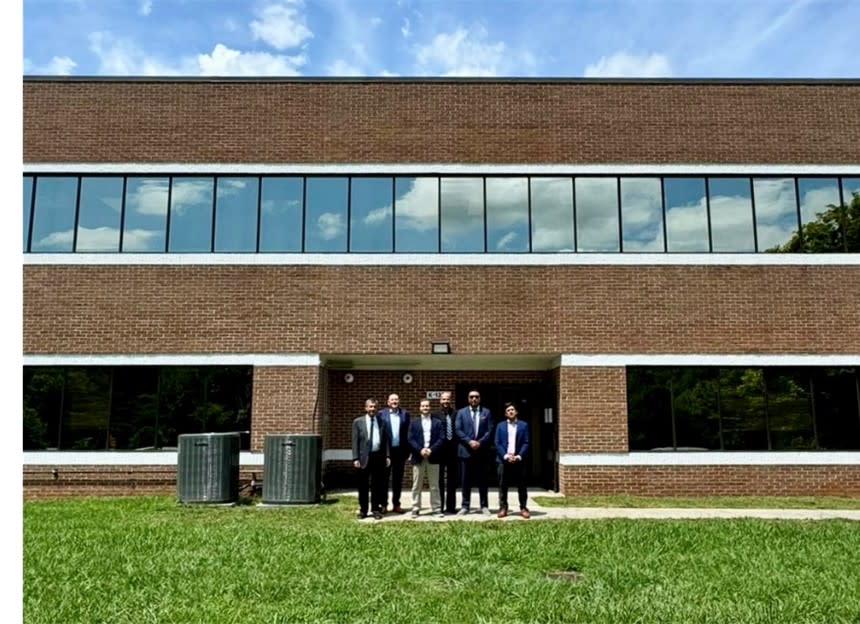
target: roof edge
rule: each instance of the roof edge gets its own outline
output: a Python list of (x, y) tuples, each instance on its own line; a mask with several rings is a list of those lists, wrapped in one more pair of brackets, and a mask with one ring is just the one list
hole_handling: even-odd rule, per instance
[(357, 83), (437, 83), (451, 83), (458, 84), (481, 83), (500, 84), (511, 83), (534, 84), (631, 84), (654, 85), (860, 85), (860, 78), (607, 78), (553, 77), (348, 77), (319, 77), (297, 76), (259, 77), (222, 76), (74, 76), (49, 75), (23, 75), (23, 82), (56, 82), (87, 83), (110, 82), (147, 83)]

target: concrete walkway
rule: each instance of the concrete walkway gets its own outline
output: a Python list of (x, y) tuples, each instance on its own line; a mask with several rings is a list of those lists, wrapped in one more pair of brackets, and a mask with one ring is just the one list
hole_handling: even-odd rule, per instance
[[(490, 489), (488, 494), (491, 516), (485, 516), (479, 512), (477, 491), (473, 491), (471, 509), (468, 515), (463, 516), (446, 514), (444, 518), (433, 517), (429, 507), (429, 492), (422, 493), (422, 507), (417, 518), (411, 516), (411, 494), (405, 490), (402, 500), (402, 507), (407, 510), (404, 514), (387, 513), (382, 520), (374, 520), (371, 516), (359, 522), (366, 523), (410, 521), (419, 522), (481, 521), (516, 522), (550, 519), (610, 519), (614, 518), (643, 519), (677, 519), (746, 518), (808, 520), (842, 519), (860, 521), (860, 509), (846, 510), (804, 509), (753, 509), (731, 508), (667, 508), (577, 507), (573, 508), (540, 506), (534, 500), (534, 496), (555, 497), (562, 496), (554, 492), (535, 489), (529, 489), (528, 508), (532, 516), (529, 520), (521, 519), (515, 491), (509, 493), (509, 516), (503, 519), (496, 518), (499, 507), (497, 489)], [(357, 499), (356, 491), (347, 491), (328, 492), (329, 497), (350, 496)], [(458, 494), (458, 508), (461, 499)]]

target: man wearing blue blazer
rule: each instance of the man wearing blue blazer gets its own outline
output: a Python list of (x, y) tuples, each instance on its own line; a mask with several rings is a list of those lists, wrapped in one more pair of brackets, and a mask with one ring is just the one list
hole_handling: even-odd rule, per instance
[(527, 506), (527, 490), (525, 480), (525, 467), (522, 459), (527, 455), (529, 447), (529, 431), (527, 423), (518, 419), (518, 412), (515, 405), (509, 402), (505, 404), (505, 413), (506, 421), (496, 426), (495, 439), (496, 459), (498, 466), (500, 508), (498, 514), (499, 519), (508, 515), (508, 489), (512, 486), (517, 488), (519, 501), (520, 515), (527, 520), (531, 516)]
[(391, 479), (391, 510), (396, 513), (404, 513), (401, 504), (401, 494), (405, 465), (410, 453), (408, 442), (408, 431), (410, 416), (408, 411), (400, 407), (398, 394), (390, 394), (388, 398), (388, 407), (383, 409), (378, 412), (379, 419), (386, 432), (390, 447), (390, 465), (389, 472)]
[(408, 431), (408, 442), (411, 450), (412, 478), (412, 517), (418, 517), (420, 513), (423, 482), (426, 476), (430, 491), (430, 502), (431, 512), (437, 517), (444, 517), (439, 486), (439, 463), (442, 456), (442, 449), (445, 438), (441, 421), (431, 414), (430, 399), (422, 399), (420, 403), (419, 416), (411, 422)]
[(487, 465), (492, 454), (491, 446), (492, 442), (493, 423), (489, 409), (480, 406), (480, 394), (476, 389), (468, 392), (468, 405), (457, 412), (455, 422), (455, 432), (459, 442), (458, 455), (461, 467), (462, 505), (458, 515), (469, 514), (472, 482), (476, 482), (479, 492), (479, 501), (482, 515), (490, 515), (488, 500)]

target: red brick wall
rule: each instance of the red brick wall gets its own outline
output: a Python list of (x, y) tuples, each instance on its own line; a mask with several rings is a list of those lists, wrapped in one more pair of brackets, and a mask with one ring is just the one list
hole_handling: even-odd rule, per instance
[(578, 452), (600, 453), (605, 452), (628, 452), (626, 382), (626, 370), (622, 367), (565, 367), (559, 370), (559, 453)]
[(759, 84), (684, 82), (647, 83), (488, 81), (336, 81), (290, 80), (244, 81), (41, 80), (23, 82), (23, 160), (29, 162), (431, 163), (856, 163), (860, 158), (860, 83)]
[[(835, 353), (857, 353), (860, 337), (860, 266), (469, 266), (28, 266), (23, 267), (23, 352), (30, 353), (426, 353), (434, 337), (448, 337), (454, 353)], [(398, 293), (416, 293), (443, 286), (452, 306), (404, 307), (399, 315), (380, 312), (379, 298), (395, 284)], [(482, 305), (455, 305), (459, 301), (480, 301)]]
[(321, 426), (324, 401), (324, 379), (317, 366), (285, 367), (258, 367), (254, 367), (252, 410), (252, 429), (250, 445), (252, 451), (263, 449), (265, 434), (322, 433)]
[(561, 491), (567, 495), (590, 494), (623, 494), (657, 496), (745, 496), (792, 495), (815, 496), (860, 496), (860, 465), (771, 466), (735, 466), (713, 465), (709, 466), (559, 466)]

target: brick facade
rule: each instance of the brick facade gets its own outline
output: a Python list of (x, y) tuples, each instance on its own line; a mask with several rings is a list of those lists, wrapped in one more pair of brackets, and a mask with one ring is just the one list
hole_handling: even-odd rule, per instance
[[(860, 266), (474, 266), (470, 267), (442, 266), (32, 266), (23, 267), (23, 344), (25, 353), (354, 353), (425, 354), (436, 336), (449, 338), (454, 353), (857, 353), (860, 339)], [(418, 308), (409, 304), (411, 295), (443, 286), (450, 301), (481, 301), (480, 306)], [(380, 297), (393, 284), (405, 302), (401, 313), (393, 314), (379, 305)]]
[(800, 466), (780, 465), (767, 466), (753, 465), (698, 465), (691, 466), (560, 466), (561, 491), (569, 495), (622, 494), (655, 496), (860, 496), (860, 465), (804, 465)]
[[(495, 356), (540, 355), (549, 361), (561, 354), (860, 354), (860, 265), (748, 265), (704, 266), (548, 265), (457, 266), (205, 265), (201, 264), (127, 265), (26, 264), (23, 268), (23, 351), (25, 355), (88, 355), (331, 354), (427, 356), (431, 341), (444, 336), (455, 355)], [(413, 164), (447, 164), (572, 165), (829, 165), (860, 164), (860, 84), (856, 81), (734, 81), (330, 80), (45, 79), (23, 82), (23, 158), (25, 163), (175, 163), (180, 174), (184, 163), (311, 165)], [(616, 367), (556, 367), (535, 371), (411, 369), (413, 384), (403, 384), (401, 370), (356, 370), (354, 384), (345, 384), (342, 370), (305, 366), (258, 366), (254, 368), (251, 449), (261, 450), (266, 433), (320, 433), (325, 449), (348, 449), (351, 422), (369, 395), (381, 402), (394, 391), (413, 414), (426, 390), (456, 390), (458, 384), (542, 387), (541, 408), (555, 409), (558, 439), (542, 441), (544, 453), (627, 453), (626, 370)], [(560, 489), (566, 493), (713, 494), (860, 494), (860, 469), (856, 466), (574, 466), (558, 466)], [(174, 466), (26, 466), (23, 471), (25, 496), (176, 492)], [(327, 486), (349, 482), (349, 461), (327, 463)], [(395, 315), (379, 303), (393, 289), (403, 305)], [(262, 467), (244, 466), (242, 483), (262, 479)]]
[(680, 81), (536, 81), (472, 80), (401, 81), (397, 80), (317, 81), (305, 79), (205, 81), (183, 80), (79, 80), (65, 79), (30, 79), (24, 82), (23, 102), (24, 162), (101, 162), (374, 163), (835, 163), (860, 161), (860, 120), (855, 103), (860, 99), (860, 85), (855, 82), (764, 83)]

